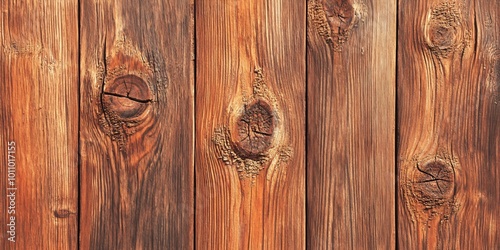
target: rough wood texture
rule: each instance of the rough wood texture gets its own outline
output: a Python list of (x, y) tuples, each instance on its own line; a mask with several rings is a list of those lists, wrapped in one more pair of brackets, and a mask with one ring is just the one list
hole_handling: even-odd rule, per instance
[(80, 237), (82, 249), (189, 249), (193, 247), (194, 213), (194, 184), (193, 180), (194, 162), (194, 95), (192, 49), (192, 4), (188, 1), (103, 1), (81, 1), (81, 82), (81, 228)]
[[(77, 1), (30, 1), (0, 1), (0, 156), (2, 160), (0, 171), (0, 249), (31, 249), (35, 246), (39, 249), (77, 249), (78, 165), (78, 84), (78, 43)], [(9, 207), (11, 191), (15, 191), (15, 230), (16, 234), (15, 243), (8, 240), (7, 225), (10, 221)], [(11, 186), (7, 179), (10, 171), (7, 166), (8, 155), (14, 156), (16, 168), (15, 185)], [(8, 143), (14, 140), (15, 150), (9, 150)], [(18, 190), (6, 190), (13, 186)]]
[[(500, 0), (429, 0), (413, 1), (391, 0), (197, 0), (179, 1), (149, 0), (67, 0), (0, 0), (0, 188), (0, 249), (429, 249), (496, 249), (500, 244), (500, 71)], [(15, 243), (9, 242), (9, 233), (15, 192)]]
[(305, 244), (305, 87), (305, 2), (262, 0), (241, 1), (229, 0), (215, 2), (199, 0), (196, 4), (196, 119), (196, 227), (196, 249), (305, 249)]
[(500, 2), (484, 0), (448, 2), (427, 0), (423, 1), (400, 1), (398, 43), (398, 124), (399, 131), (398, 170), (399, 177), (398, 208), (398, 218), (399, 248), (404, 249), (494, 249), (500, 245), (499, 227), (500, 183), (499, 167), (500, 159), (500, 39)]
[(317, 0), (308, 0), (307, 74), (308, 80), (307, 189), (307, 247), (313, 249), (389, 249), (395, 247), (395, 199), (394, 195), (395, 163), (395, 84), (396, 2), (392, 0), (377, 1)]

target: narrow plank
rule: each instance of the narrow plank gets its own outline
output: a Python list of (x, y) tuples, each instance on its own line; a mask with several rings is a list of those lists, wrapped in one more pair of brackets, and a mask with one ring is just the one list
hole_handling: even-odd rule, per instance
[(396, 1), (392, 0), (376, 1), (372, 0), (308, 0), (307, 73), (308, 88), (307, 181), (307, 247), (311, 249), (391, 249), (395, 247), (395, 90), (396, 24)]
[[(77, 1), (60, 1), (54, 0), (40, 1), (29, 0), (25, 1), (0, 1), (0, 156), (2, 160), (0, 171), (0, 226), (0, 249), (7, 249), (56, 249), (75, 249), (77, 245), (78, 179), (78, 86), (74, 83), (78, 82), (78, 38)], [(11, 223), (11, 216), (16, 218)], [(15, 234), (10, 232), (15, 227)]]
[(188, 1), (161, 1), (157, 0), (133, 1), (81, 1), (81, 72), (81, 149), (81, 217), (80, 248), (86, 249), (193, 249), (194, 217), (194, 91), (192, 51), (193, 29), (193, 4)]
[(398, 125), (399, 132), (398, 169), (399, 173), (398, 216), (399, 247), (403, 249), (494, 249), (500, 245), (499, 229), (500, 181), (499, 169), (500, 163), (500, 64), (500, 33), (500, 2), (484, 0), (466, 1), (446, 1), (428, 0), (424, 1), (400, 1), (399, 17), (398, 62)]
[(196, 175), (195, 244), (197, 249), (305, 249), (305, 41), (305, 2), (265, 0), (252, 0), (248, 1), (226, 0), (216, 2), (197, 0), (195, 13), (196, 27), (196, 154)]

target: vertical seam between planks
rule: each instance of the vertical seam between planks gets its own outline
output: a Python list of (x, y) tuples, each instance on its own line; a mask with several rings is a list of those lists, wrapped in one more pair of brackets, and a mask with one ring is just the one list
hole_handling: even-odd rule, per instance
[(395, 118), (394, 122), (395, 132), (394, 143), (395, 157), (394, 161), (395, 173), (394, 185), (395, 185), (395, 238), (395, 249), (399, 249), (399, 200), (398, 195), (399, 191), (398, 187), (399, 177), (398, 169), (399, 143), (399, 127), (398, 102), (399, 99), (398, 94), (398, 81), (399, 83), (398, 74), (399, 69), (398, 64), (398, 58), (399, 48), (398, 44), (399, 40), (399, 0), (395, 0), (396, 8), (396, 30), (395, 53), (395, 83), (394, 88), (395, 102), (394, 106)]
[(81, 159), (81, 134), (80, 136), (81, 128), (81, 114), (80, 110), (81, 106), (80, 101), (81, 103), (81, 84), (80, 80), (81, 64), (81, 41), (80, 37), (81, 33), (81, 18), (80, 0), (77, 0), (77, 21), (78, 29), (77, 27), (78, 50), (77, 56), (78, 64), (77, 80), (78, 82), (78, 92), (77, 96), (78, 100), (78, 131), (77, 154), (77, 169), (78, 181), (77, 186), (78, 184), (77, 190), (78, 194), (77, 207), (77, 249), (80, 249), (80, 239), (81, 225), (80, 221), (81, 215)]
[(196, 187), (196, 181), (197, 183), (196, 174), (196, 151), (197, 135), (196, 130), (197, 122), (196, 124), (197, 112), (197, 105), (196, 107), (197, 94), (196, 90), (197, 82), (197, 44), (196, 37), (197, 33), (196, 23), (197, 25), (196, 18), (196, 10), (197, 0), (193, 0), (193, 8), (192, 15), (193, 21), (192, 19), (193, 25), (192, 36), (191, 38), (193, 42), (192, 51), (194, 56), (192, 65), (193, 69), (193, 103), (193, 147), (193, 209), (193, 249), (196, 249), (196, 240), (197, 236), (196, 231), (196, 194), (197, 196)]
[(310, 240), (308, 234), (309, 231), (307, 202), (308, 200), (308, 176), (309, 170), (308, 172), (309, 166), (308, 158), (309, 152), (308, 146), (309, 130), (309, 113), (308, 109), (309, 104), (308, 97), (309, 92), (308, 89), (309, 85), (308, 78), (308, 73), (307, 60), (308, 56), (307, 39), (308, 30), (307, 15), (307, 7), (308, 1), (304, 0), (305, 4), (304, 13), (304, 23), (305, 21), (304, 28), (305, 26), (304, 33), (304, 46), (305, 51), (304, 56), (304, 63), (305, 69), (304, 67), (305, 72), (304, 76), (305, 76), (304, 80), (305, 86), (305, 139), (304, 137), (305, 149), (305, 186), (304, 195), (305, 217), (304, 221), (305, 225), (305, 231), (304, 235), (305, 239), (305, 249), (307, 249)]

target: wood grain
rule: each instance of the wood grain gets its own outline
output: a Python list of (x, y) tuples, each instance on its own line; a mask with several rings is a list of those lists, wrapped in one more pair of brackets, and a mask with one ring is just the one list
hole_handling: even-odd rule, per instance
[(398, 167), (399, 181), (398, 204), (398, 218), (399, 248), (404, 249), (493, 249), (500, 245), (499, 219), (500, 191), (499, 167), (500, 159), (500, 65), (499, 30), (500, 2), (483, 0), (449, 2), (428, 0), (424, 1), (400, 1), (398, 31), (398, 124), (399, 134)]
[(196, 4), (196, 144), (196, 197), (195, 248), (200, 249), (305, 249), (305, 46), (305, 2), (258, 0), (245, 1), (227, 0), (215, 2), (198, 0)]
[[(76, 249), (78, 241), (77, 223), (78, 193), (78, 84), (78, 38), (77, 1), (33, 1), (0, 1), (0, 156), (2, 160), (0, 171), (0, 249), (7, 249), (54, 249)], [(11, 186), (8, 180), (8, 155), (15, 157), (15, 183)], [(15, 216), (15, 242), (8, 241), (10, 216)], [(15, 213), (7, 214), (12, 210), (9, 197), (15, 191)], [(17, 190), (6, 190), (13, 187)]]
[(308, 0), (307, 72), (308, 88), (307, 181), (307, 247), (311, 249), (390, 249), (395, 247), (395, 161), (395, 84), (396, 2), (391, 0), (378, 1), (316, 0)]
[(188, 1), (105, 1), (81, 1), (80, 11), (81, 37), (81, 82), (81, 132), (81, 215), (80, 248), (85, 249), (189, 249), (193, 247), (194, 210), (194, 87), (192, 54), (193, 24), (192, 15), (193, 5)]

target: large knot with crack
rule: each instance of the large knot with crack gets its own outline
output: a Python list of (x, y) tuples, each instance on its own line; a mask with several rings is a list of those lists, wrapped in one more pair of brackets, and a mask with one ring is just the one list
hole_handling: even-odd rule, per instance
[(147, 83), (141, 78), (135, 75), (125, 75), (116, 78), (107, 80), (103, 85), (101, 93), (101, 103), (102, 115), (100, 119), (100, 123), (106, 134), (110, 136), (113, 141), (117, 141), (122, 150), (129, 135), (135, 133), (138, 126), (146, 122), (149, 112), (152, 108), (152, 104), (153, 96)]
[(412, 188), (413, 193), (418, 201), (427, 207), (430, 208), (438, 206), (451, 199), (454, 195), (455, 179), (453, 168), (445, 162), (437, 161), (432, 161), (422, 164), (418, 163), (413, 174)]
[(275, 117), (271, 108), (270, 105), (263, 100), (257, 100), (248, 105), (245, 105), (244, 109), (234, 124), (231, 135), (231, 140), (236, 152), (240, 157), (245, 158), (257, 159), (265, 155), (265, 154), (272, 144), (275, 127)]
[(138, 76), (132, 75), (126, 75), (117, 78), (113, 81), (105, 85), (103, 91), (103, 102), (107, 110), (116, 114), (120, 118), (126, 120), (138, 117), (146, 111), (152, 100), (152, 95), (146, 82)]

